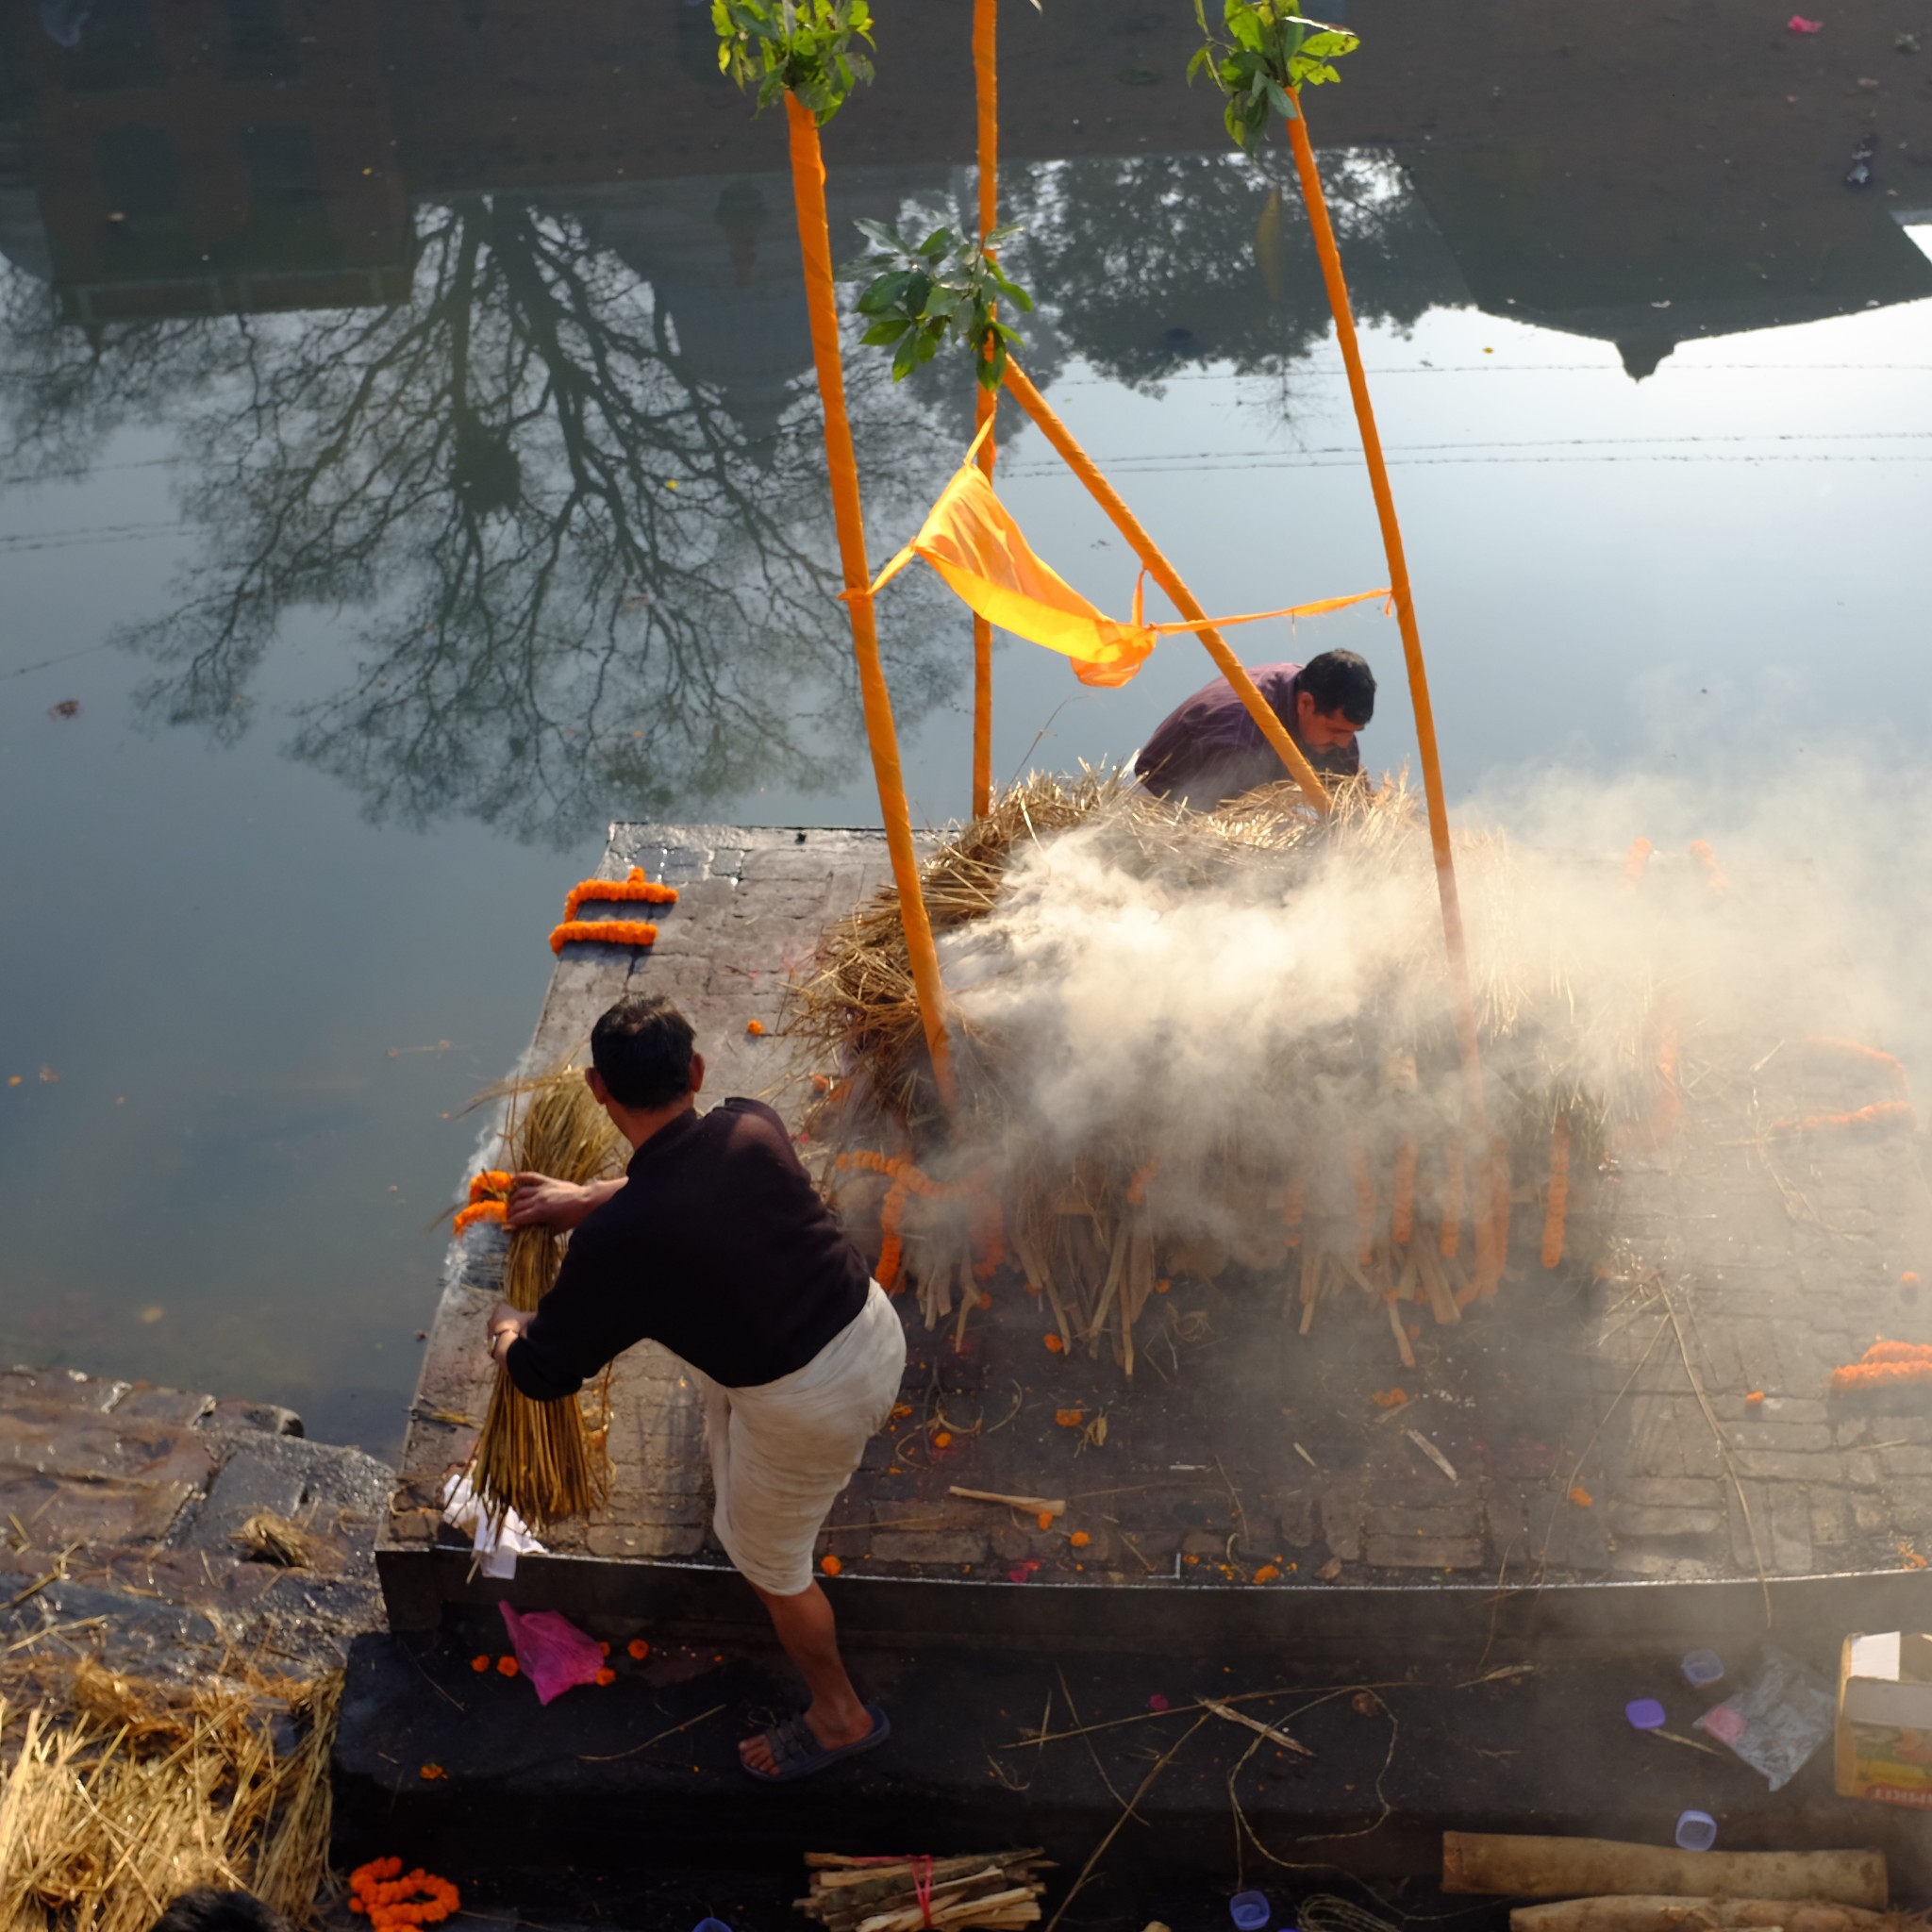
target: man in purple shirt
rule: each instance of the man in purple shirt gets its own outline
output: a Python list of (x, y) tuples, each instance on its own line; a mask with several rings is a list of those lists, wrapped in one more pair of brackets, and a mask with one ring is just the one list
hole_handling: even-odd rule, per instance
[[(1256, 787), (1287, 779), (1290, 774), (1224, 677), (1195, 692), (1159, 724), (1138, 754), (1134, 770), (1150, 792), (1208, 811)], [(1261, 694), (1318, 773), (1328, 777), (1354, 777), (1361, 772), (1357, 734), (1373, 721), (1376, 685), (1367, 662), (1350, 651), (1323, 652), (1303, 667), (1291, 662), (1257, 667), (1250, 674)]]

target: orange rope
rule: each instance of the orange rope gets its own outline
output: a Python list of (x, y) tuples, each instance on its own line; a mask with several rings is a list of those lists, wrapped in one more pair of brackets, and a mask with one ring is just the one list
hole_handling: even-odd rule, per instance
[[(1207, 626), (1210, 621), (1171, 564), (1015, 361), (1008, 360), (1003, 383), (1135, 551), (1148, 572), (1190, 623)], [(1331, 803), (1319, 776), (1240, 662), (1212, 627), (1196, 631), (1216, 665), (1309, 801), (1320, 812), (1328, 812)]]
[(939, 964), (923, 894), (891, 703), (880, 659), (866, 554), (858, 480), (845, 398), (824, 187), (824, 166), (813, 114), (788, 92), (786, 98), (791, 169), (816, 375), (824, 408), (826, 460), (868, 739), (900, 910), (924, 1028), (941, 1098), (951, 1107), (955, 1090)]
[[(1488, 1141), (1480, 1050), (1432, 707), (1402, 539), (1368, 387), (1347, 289), (1299, 96), (1289, 128), (1298, 175), (1335, 323), (1381, 530), (1403, 644), (1418, 742), (1456, 1010), (1456, 1023), (1465, 1078), (1469, 1133), (1478, 1147)], [(1480, 1271), (1500, 1274), (1502, 1262), (1493, 1253), (1493, 1224), (1489, 1214), (1479, 1211), (1475, 1219)]]
[[(995, 51), (997, 0), (974, 0), (973, 43), (977, 115), (978, 217), (981, 242), (997, 225), (997, 75)], [(974, 619), (974, 691), (973, 754), (973, 816), (984, 817), (991, 807), (991, 625), (976, 612)], [(978, 385), (975, 377), (975, 429), (985, 428), (996, 410), (998, 394)], [(990, 483), (994, 468), (993, 436), (989, 430), (979, 447), (978, 465)]]

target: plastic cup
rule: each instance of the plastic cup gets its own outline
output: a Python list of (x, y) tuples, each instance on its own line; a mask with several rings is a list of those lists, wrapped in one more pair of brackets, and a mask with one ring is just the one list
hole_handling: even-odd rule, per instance
[(1718, 1829), (1715, 1819), (1708, 1813), (1696, 1809), (1686, 1809), (1679, 1817), (1675, 1830), (1675, 1842), (1680, 1849), (1691, 1852), (1707, 1852), (1715, 1842)]
[(1229, 1902), (1230, 1916), (1239, 1932), (1264, 1932), (1272, 1918), (1272, 1911), (1266, 1895), (1258, 1890), (1247, 1890), (1234, 1895)]
[(1694, 1649), (1686, 1654), (1682, 1661), (1683, 1675), (1690, 1685), (1700, 1688), (1722, 1681), (1726, 1672), (1722, 1658), (1716, 1652), (1707, 1649)]
[(1653, 1730), (1660, 1728), (1666, 1722), (1667, 1714), (1663, 1705), (1655, 1699), (1641, 1698), (1626, 1703), (1625, 1715), (1631, 1725), (1640, 1730)]

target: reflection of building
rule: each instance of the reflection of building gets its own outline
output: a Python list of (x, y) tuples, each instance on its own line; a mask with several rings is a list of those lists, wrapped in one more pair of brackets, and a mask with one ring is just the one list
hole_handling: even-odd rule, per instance
[(377, 0), (335, 0), (325, 14), (264, 0), (236, 0), (223, 7), (165, 0), (96, 0), (69, 48), (40, 29), (33, 8), (11, 8), (9, 42), (0, 52), (27, 97), (21, 116), (25, 153), (44, 232), (44, 254), (67, 317), (87, 325), (129, 317), (393, 303), (408, 296), (410, 253), (408, 208), (396, 171)]
[[(393, 302), (408, 289), (410, 201), (509, 192), (582, 214), (675, 309), (685, 352), (729, 369), (748, 421), (767, 415), (804, 361), (787, 264), (791, 258), (781, 116), (760, 116), (717, 74), (707, 6), (696, 0), (68, 0), (79, 38), (61, 46), (30, 4), (0, 12), (0, 252), (53, 280), (73, 319)], [(1393, 152), (1441, 231), (1474, 300), (1498, 313), (1613, 341), (1640, 376), (1683, 338), (1762, 327), (1932, 294), (1932, 267), (1887, 215), (1886, 188), (1924, 199), (1890, 143), (1870, 194), (1845, 190), (1841, 156), (1910, 79), (1880, 23), (1850, 18), (1815, 42), (1766, 33), (1751, 0), (1713, 0), (1707, 33), (1728, 33), (1723, 88), (1665, 36), (1635, 43), (1616, 9), (1584, 10), (1553, 28), (1539, 0), (1498, 0), (1499, 16), (1473, 34), (1466, 8), (1383, 17), (1383, 0), (1361, 0), (1353, 22), (1369, 42), (1310, 112), (1324, 142)], [(1003, 20), (1002, 142), (1009, 158), (1195, 153), (1219, 140), (1214, 100), (1180, 81), (1195, 35), (1187, 8), (1150, 10), (1143, 0), (1089, 0)], [(883, 23), (878, 87), (855, 98), (825, 132), (836, 192), (916, 191), (971, 158), (970, 0), (929, 0)], [(1185, 357), (1186, 316), (1165, 324)]]

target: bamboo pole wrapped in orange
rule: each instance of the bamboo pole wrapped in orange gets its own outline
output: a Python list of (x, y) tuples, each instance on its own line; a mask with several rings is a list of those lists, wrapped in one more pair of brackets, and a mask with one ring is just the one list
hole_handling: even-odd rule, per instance
[(1459, 1136), (1452, 1133), (1445, 1147), (1441, 1226), (1439, 1252), (1443, 1258), (1453, 1258), (1458, 1253), (1465, 1197), (1465, 1165), (1463, 1146)]
[(1567, 1114), (1557, 1113), (1551, 1129), (1549, 1183), (1541, 1256), (1543, 1268), (1553, 1270), (1559, 1266), (1563, 1256), (1569, 1187), (1571, 1127)]
[(895, 725), (880, 658), (855, 453), (847, 410), (824, 189), (824, 170), (816, 117), (789, 88), (785, 93), (791, 176), (802, 255), (815, 372), (824, 409), (827, 467), (868, 741), (912, 974), (936, 1080), (948, 1108), (956, 1097), (939, 960), (921, 889), (918, 858), (901, 766)]
[(1413, 1208), (1419, 1152), (1417, 1140), (1412, 1134), (1404, 1134), (1398, 1141), (1396, 1155), (1391, 1212), (1391, 1238), (1395, 1244), (1405, 1245), (1410, 1241), (1413, 1230)]

